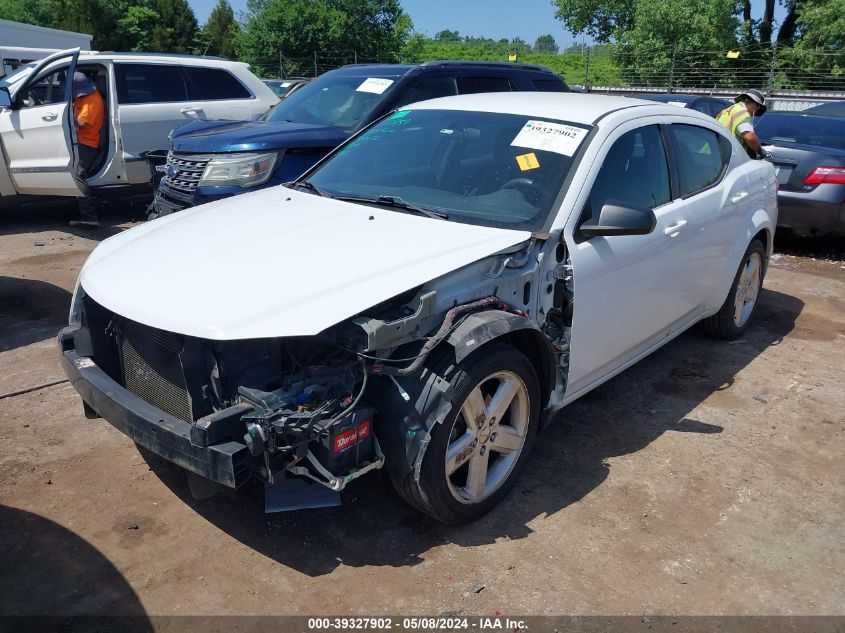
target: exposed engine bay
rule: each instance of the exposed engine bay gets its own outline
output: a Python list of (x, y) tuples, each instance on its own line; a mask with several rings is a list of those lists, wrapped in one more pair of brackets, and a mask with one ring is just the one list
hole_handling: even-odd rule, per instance
[[(434, 287), (415, 288), (328, 329), (316, 337), (215, 341), (162, 331), (114, 314), (86, 295), (82, 300), (82, 327), (76, 335), (77, 349), (133, 394), (174, 417), (191, 424), (190, 444), (203, 447), (234, 441), (248, 448), (250, 475), (270, 486), (282, 484), (293, 475), (339, 493), (353, 479), (414, 452), (402, 445), (424, 446), (430, 429), (450, 406), (448, 389), (443, 391), (439, 413), (427, 411), (406, 414), (401, 407), (414, 408), (413, 387), (431, 354), (451, 343), (457, 362), (489, 340), (533, 330), (555, 354), (545, 377), (550, 384), (545, 400), (553, 404), (562, 397), (565, 385), (572, 315), (572, 269), (563, 247), (541, 254), (542, 242), (532, 241), (517, 250), (481, 262)], [(461, 301), (467, 274), (484, 277), (487, 296)], [(537, 287), (538, 268), (544, 254), (559, 260), (547, 284)]]

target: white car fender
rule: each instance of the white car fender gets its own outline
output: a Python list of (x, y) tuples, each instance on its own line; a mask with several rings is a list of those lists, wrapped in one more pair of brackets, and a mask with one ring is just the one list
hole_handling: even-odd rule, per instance
[(761, 231), (765, 231), (766, 239), (764, 244), (767, 261), (773, 250), (773, 241), (777, 218), (776, 206), (773, 211), (762, 208), (755, 209), (748, 218), (745, 224), (745, 230), (740, 233), (731, 250), (727, 261), (731, 262), (731, 275), (723, 275), (723, 280), (708, 306), (707, 315), (713, 314), (719, 310), (725, 301), (733, 283), (736, 271), (739, 267), (743, 256), (751, 242)]
[[(13, 196), (17, 193), (9, 175), (7, 162), (5, 156), (5, 151), (2, 151), (3, 161), (0, 165), (0, 196)], [(0, 112), (0, 116), (4, 116), (2, 112)]]

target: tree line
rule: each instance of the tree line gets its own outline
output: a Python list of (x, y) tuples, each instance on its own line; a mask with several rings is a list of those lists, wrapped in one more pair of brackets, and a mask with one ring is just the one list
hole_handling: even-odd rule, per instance
[[(227, 0), (219, 0), (205, 24), (200, 26), (187, 0), (0, 0), (0, 18), (93, 34), (92, 47), (99, 50), (151, 51), (218, 55), (251, 63), (259, 74), (273, 74), (280, 69), (271, 62), (281, 56), (304, 59), (327, 51), (348, 52), (348, 60), (419, 61), (434, 59), (506, 59), (513, 54), (522, 61), (545, 63), (572, 81), (582, 74), (584, 63), (590, 64), (590, 74), (614, 81), (614, 70), (622, 71), (627, 81), (637, 82), (637, 73), (671, 68), (700, 70), (702, 65), (756, 81), (775, 71), (786, 74), (791, 67), (838, 77), (845, 74), (845, 13), (842, 0), (764, 0), (762, 19), (752, 19), (750, 0), (551, 0), (561, 27), (574, 34), (588, 36), (606, 55), (586, 61), (583, 49), (561, 51), (552, 34), (541, 35), (533, 44), (517, 39), (462, 36), (458, 31), (444, 30), (431, 37), (414, 31), (412, 22), (398, 0), (248, 0), (246, 11), (237, 17)], [(775, 3), (780, 1), (786, 12), (784, 20), (775, 21)], [(677, 55), (696, 54), (686, 65), (678, 63)], [(742, 51), (739, 57), (727, 58), (724, 53), (731, 50)], [(683, 84), (683, 75), (674, 78)]]

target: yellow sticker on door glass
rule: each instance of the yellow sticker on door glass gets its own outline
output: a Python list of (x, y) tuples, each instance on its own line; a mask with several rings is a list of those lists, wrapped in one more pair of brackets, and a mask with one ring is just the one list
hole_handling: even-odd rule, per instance
[(526, 171), (539, 168), (540, 164), (534, 152), (516, 156), (516, 160), (521, 171)]

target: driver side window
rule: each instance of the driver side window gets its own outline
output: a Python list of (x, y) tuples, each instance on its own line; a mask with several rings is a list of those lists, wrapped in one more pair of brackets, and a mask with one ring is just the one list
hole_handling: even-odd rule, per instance
[(653, 209), (671, 200), (668, 163), (660, 129), (656, 124), (628, 131), (613, 143), (595, 180), (588, 203), (589, 217), (597, 221), (602, 208), (608, 200), (614, 200), (631, 206)]
[(67, 72), (66, 69), (61, 69), (43, 75), (27, 87), (20, 99), (20, 104), (21, 108), (28, 108), (36, 106), (63, 103), (65, 100), (65, 80)]

